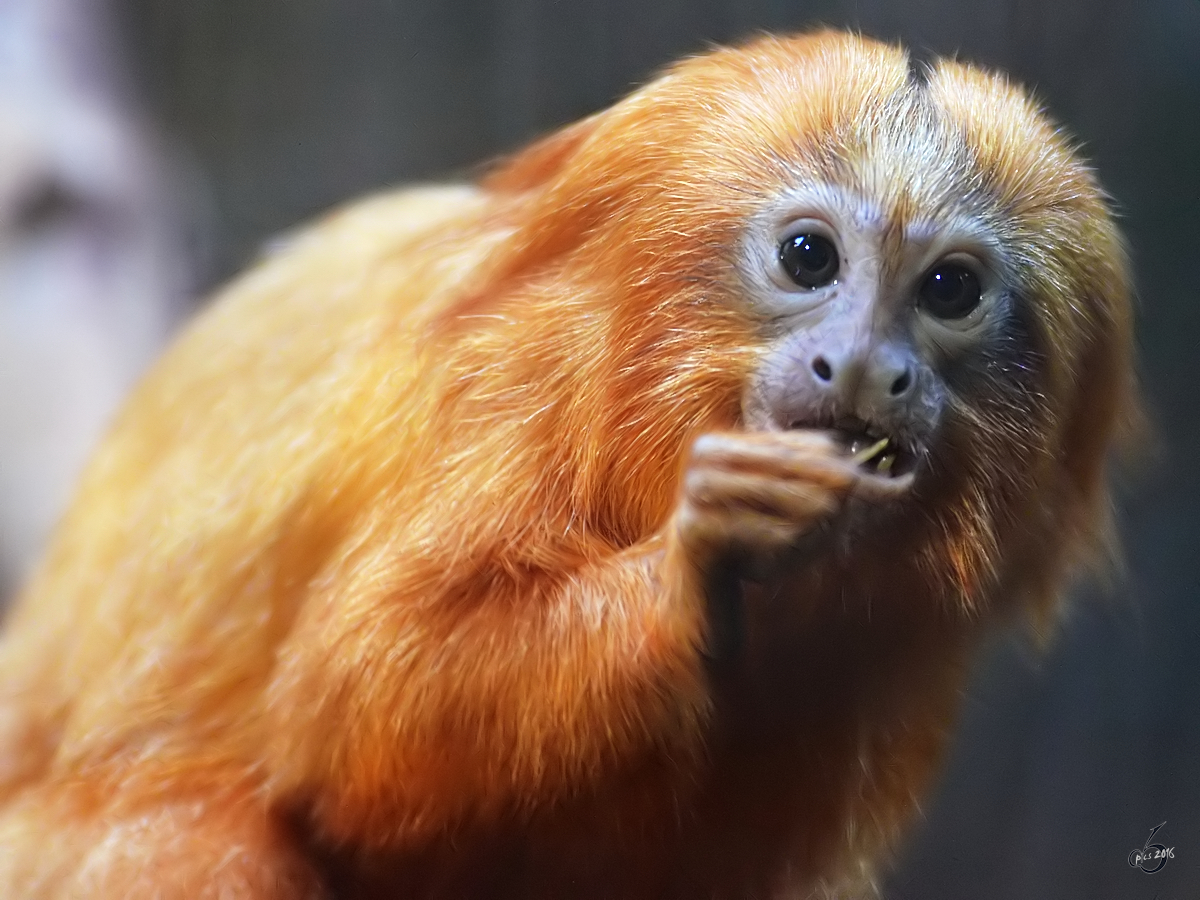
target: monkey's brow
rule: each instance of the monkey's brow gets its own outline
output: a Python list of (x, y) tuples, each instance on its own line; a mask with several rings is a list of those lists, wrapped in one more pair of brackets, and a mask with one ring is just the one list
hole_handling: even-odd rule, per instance
[(996, 236), (983, 220), (967, 215), (957, 214), (939, 218), (922, 218), (909, 220), (903, 224), (903, 239), (907, 242), (921, 244), (944, 239), (948, 236), (953, 240), (964, 241), (990, 247), (996, 243)]

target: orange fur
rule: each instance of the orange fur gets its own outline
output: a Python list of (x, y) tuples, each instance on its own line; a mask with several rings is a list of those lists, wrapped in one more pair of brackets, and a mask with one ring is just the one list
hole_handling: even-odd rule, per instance
[[(1067, 573), (1097, 541), (1109, 443), (1131, 400), (1129, 292), (1119, 242), (1093, 178), (1025, 98), (1000, 78), (943, 62), (917, 100), (902, 51), (843, 34), (756, 41), (683, 62), (630, 98), (519, 153), (476, 187), (422, 189), (369, 200), (304, 233), (221, 296), (143, 382), (94, 460), (49, 555), (10, 619), (0, 657), (0, 882), (7, 897), (460, 897), (830, 896), (870, 881), (870, 862), (892, 842), (939, 755), (978, 634), (1012, 608), (1047, 614)], [(1044, 362), (1026, 408), (963, 408), (956, 467), (891, 545), (867, 542), (846, 565), (818, 561), (775, 591), (747, 584), (746, 660), (726, 673), (708, 664), (706, 603), (672, 521), (688, 447), (703, 432), (740, 430), (743, 390), (764, 348), (757, 321), (739, 301), (734, 247), (763, 200), (807, 173), (836, 178), (883, 199), (897, 220), (937, 214), (939, 197), (962, 178), (987, 197), (1034, 290)]]

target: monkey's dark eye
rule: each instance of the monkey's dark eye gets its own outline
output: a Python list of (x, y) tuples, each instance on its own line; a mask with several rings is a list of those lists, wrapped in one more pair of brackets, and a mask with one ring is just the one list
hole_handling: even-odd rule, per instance
[(920, 305), (933, 316), (943, 319), (962, 319), (976, 309), (982, 300), (982, 288), (978, 275), (962, 264), (945, 263), (930, 271), (919, 289), (918, 298)]
[(837, 249), (829, 239), (813, 234), (802, 234), (787, 239), (780, 245), (779, 258), (785, 273), (789, 279), (799, 286), (812, 289), (829, 284), (836, 278), (839, 270), (839, 258)]

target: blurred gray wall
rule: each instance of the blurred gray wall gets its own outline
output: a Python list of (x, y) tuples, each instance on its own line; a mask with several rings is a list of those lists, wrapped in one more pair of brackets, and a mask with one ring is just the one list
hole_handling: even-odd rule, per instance
[(0, 0), (0, 608), (28, 573), (71, 494), (77, 476), (111, 414), (185, 312), (191, 289), (185, 231), (174, 192), (187, 180), (162, 151), (153, 131), (132, 102), (106, 0)]
[[(409, 180), (468, 176), (474, 164), (612, 101), (675, 56), (755, 32), (832, 24), (903, 42), (922, 53), (951, 54), (1007, 70), (1031, 87), (1082, 142), (1123, 212), (1143, 300), (1140, 329), (1145, 387), (1158, 428), (1159, 456), (1131, 486), (1123, 508), (1129, 573), (1110, 594), (1084, 589), (1055, 646), (1042, 655), (1014, 639), (998, 641), (964, 700), (964, 725), (943, 779), (886, 890), (891, 900), (1196, 900), (1200, 895), (1200, 409), (1200, 307), (1196, 266), (1200, 248), (1200, 1), (1121, 3), (1104, 0), (927, 0), (923, 2), (734, 0), (622, 0), (592, 4), (537, 0), (408, 0), (120, 0), (143, 91), (160, 120), (206, 175), (216, 227), (207, 272), (210, 284), (234, 273), (271, 234), (354, 194)], [(1126, 857), (1163, 820), (1156, 840), (1175, 847), (1175, 858), (1153, 876), (1130, 868)]]

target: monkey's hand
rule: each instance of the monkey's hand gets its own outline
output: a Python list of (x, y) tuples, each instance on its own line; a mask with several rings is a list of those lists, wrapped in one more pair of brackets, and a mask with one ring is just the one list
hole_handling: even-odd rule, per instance
[(823, 526), (830, 522), (849, 496), (882, 501), (899, 495), (908, 484), (873, 476), (860, 465), (861, 457), (848, 452), (830, 433), (811, 430), (705, 434), (694, 443), (683, 481), (682, 495), (673, 520), (676, 544), (697, 591), (707, 600), (709, 624), (709, 656), (719, 658), (731, 655), (742, 641), (741, 580), (770, 581), (798, 563), (804, 546), (819, 540)]
[(812, 431), (725, 433), (704, 435), (695, 442), (683, 481), (682, 497), (675, 516), (676, 533), (688, 559), (699, 573), (711, 574), (716, 570), (731, 567), (750, 577), (764, 577), (778, 565), (784, 555), (838, 508), (856, 481), (855, 465), (827, 433)]
[(676, 537), (688, 565), (699, 578), (707, 595), (725, 592), (731, 579), (767, 580), (797, 560), (799, 549), (818, 537), (823, 526), (830, 521), (850, 495), (868, 502), (883, 502), (903, 494), (911, 480), (879, 477), (862, 467), (863, 454), (852, 454), (830, 433), (812, 430), (708, 434), (697, 439), (683, 481), (682, 496), (674, 518)]

